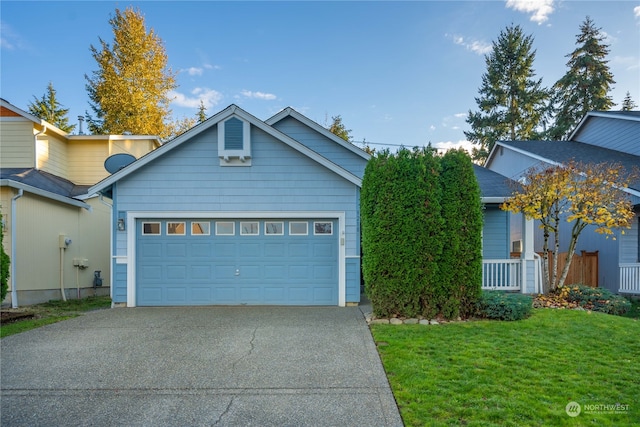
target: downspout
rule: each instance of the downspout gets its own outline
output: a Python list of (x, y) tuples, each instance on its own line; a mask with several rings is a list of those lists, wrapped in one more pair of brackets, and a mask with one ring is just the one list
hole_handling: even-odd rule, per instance
[(47, 131), (47, 126), (41, 123), (43, 127), (42, 131), (39, 132), (34, 135), (34, 168), (39, 171), (38, 164), (38, 145), (37, 147), (38, 140), (38, 136), (42, 135), (43, 134)]
[(18, 301), (15, 276), (16, 274), (16, 245), (17, 239), (16, 235), (17, 217), (16, 210), (17, 200), (23, 196), (23, 189), (19, 189), (17, 195), (11, 199), (11, 276), (11, 284), (12, 292), (11, 290), (12, 300), (12, 308), (18, 308)]
[(65, 293), (64, 282), (64, 254), (65, 248), (60, 245), (58, 246), (60, 246), (59, 251), (60, 249), (60, 279), (59, 277), (61, 296), (62, 296), (62, 300), (66, 302), (67, 301)]
[[(115, 270), (115, 266), (113, 249), (114, 237), (114, 220), (113, 205), (106, 202), (102, 193), (99, 193), (99, 201), (110, 209), (110, 247), (109, 251), (110, 259), (109, 258), (110, 272), (109, 276), (110, 282), (109, 284), (110, 288), (110, 298), (113, 300), (113, 278)], [(113, 306), (113, 301), (112, 305)]]

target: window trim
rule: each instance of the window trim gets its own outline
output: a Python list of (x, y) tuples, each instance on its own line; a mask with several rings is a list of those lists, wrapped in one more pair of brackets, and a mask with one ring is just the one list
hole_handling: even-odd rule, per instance
[[(264, 224), (264, 232), (265, 236), (283, 236), (284, 234), (284, 221), (265, 221)], [(281, 232), (279, 233), (274, 233), (268, 232), (267, 224), (280, 224)]]
[[(313, 231), (314, 231), (313, 235), (329, 236), (333, 235), (333, 231), (334, 227), (333, 221), (314, 221)], [(316, 228), (317, 224), (330, 224), (331, 231), (330, 233), (326, 233), (322, 232), (322, 233), (317, 232)]]
[[(289, 221), (289, 235), (294, 236), (308, 236), (309, 234), (309, 225), (307, 221)], [(292, 227), (295, 224), (304, 224), (305, 226), (305, 231), (306, 232), (302, 233), (293, 232)]]
[[(259, 221), (241, 221), (240, 224), (240, 235), (243, 236), (259, 236), (260, 234), (260, 225)], [(256, 232), (254, 233), (246, 233), (243, 228), (245, 223), (246, 224), (251, 224), (256, 225)]]
[[(210, 221), (191, 221), (191, 223), (190, 232), (192, 236), (207, 236), (211, 235), (211, 225)], [(208, 225), (208, 229), (206, 233), (194, 233), (194, 225), (196, 225), (197, 224), (206, 224)]]
[[(215, 224), (215, 235), (218, 236), (234, 236), (236, 235), (235, 230), (235, 221), (216, 221)], [(232, 232), (230, 233), (223, 233), (219, 232), (218, 225), (220, 224), (231, 224), (232, 228)]]
[[(186, 235), (186, 222), (184, 221), (167, 221), (165, 224), (166, 235), (169, 236), (182, 236)], [(176, 229), (180, 224), (184, 227), (182, 233), (173, 232), (172, 234), (169, 229), (169, 228), (171, 224), (176, 224)]]
[[(157, 236), (162, 235), (162, 231), (161, 222), (159, 221), (143, 221), (142, 224), (142, 229), (141, 231), (143, 236)], [(149, 233), (145, 232), (145, 225), (148, 225), (146, 224), (153, 225), (157, 225), (158, 227), (158, 232), (156, 233), (151, 232)]]
[[(217, 128), (218, 158), (219, 156), (221, 166), (251, 166), (251, 136), (250, 138), (251, 127), (249, 122), (234, 114), (217, 124)], [(238, 150), (226, 149), (225, 126), (226, 122), (233, 119), (236, 119), (242, 122), (242, 136), (243, 144), (242, 149)]]

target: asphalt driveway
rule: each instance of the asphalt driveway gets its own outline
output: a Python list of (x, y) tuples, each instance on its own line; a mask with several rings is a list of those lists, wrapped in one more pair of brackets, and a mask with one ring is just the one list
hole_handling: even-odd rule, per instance
[(143, 308), (103, 310), (0, 340), (1, 426), (201, 426), (401, 426), (402, 422), (360, 307), (199, 307), (195, 308)]

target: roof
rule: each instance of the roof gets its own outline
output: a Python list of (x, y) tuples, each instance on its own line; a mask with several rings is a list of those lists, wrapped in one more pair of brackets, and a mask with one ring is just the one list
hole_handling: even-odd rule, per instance
[(77, 185), (67, 180), (46, 172), (32, 168), (2, 168), (0, 171), (0, 185), (21, 189), (51, 199), (76, 206), (89, 209), (89, 205), (76, 198), (86, 194), (89, 186), (85, 185)]
[(151, 162), (157, 158), (166, 154), (182, 144), (215, 125), (231, 117), (236, 116), (270, 135), (356, 185), (360, 187), (363, 179), (355, 175), (285, 134), (281, 132), (242, 109), (233, 103), (228, 107), (173, 139), (165, 143), (160, 147), (140, 158), (126, 167), (106, 178), (88, 189), (89, 194), (100, 192), (108, 192), (111, 186), (116, 182)]
[[(48, 129), (59, 135), (64, 137), (68, 136), (68, 133), (60, 129), (54, 125), (31, 114), (23, 110), (12, 104), (4, 99), (0, 98), (0, 107), (5, 108), (10, 111), (21, 117), (34, 123), (46, 129)], [(8, 116), (3, 116), (3, 119), (7, 120), (7, 119), (11, 120), (13, 118)]]
[(287, 117), (292, 117), (306, 125), (331, 140), (367, 160), (368, 160), (372, 157), (366, 152), (353, 144), (334, 134), (324, 127), (293, 109), (292, 107), (287, 107), (264, 122), (271, 126)]
[(573, 131), (568, 139), (570, 140), (574, 140), (576, 136), (582, 129), (587, 121), (594, 117), (598, 117), (622, 120), (629, 121), (640, 121), (640, 111), (592, 111), (587, 113)]
[(514, 181), (489, 169), (474, 164), (473, 167), (481, 192), (482, 200), (485, 203), (502, 203), (507, 198), (511, 196), (513, 192), (513, 186)]
[[(636, 168), (640, 168), (640, 156), (633, 155), (588, 144), (572, 141), (500, 141), (496, 145), (504, 146), (551, 164), (565, 164), (572, 160), (577, 162), (586, 163), (599, 163), (608, 162), (621, 164), (624, 169), (630, 172)], [(630, 184), (630, 188), (640, 192), (640, 177), (636, 177), (636, 179)]]

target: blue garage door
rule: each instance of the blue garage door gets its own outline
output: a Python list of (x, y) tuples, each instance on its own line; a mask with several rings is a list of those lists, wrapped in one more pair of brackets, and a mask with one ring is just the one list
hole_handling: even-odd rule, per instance
[(292, 220), (217, 220), (183, 219), (169, 220), (139, 219), (137, 223), (137, 278), (137, 305), (144, 306), (271, 304), (276, 305), (338, 305), (338, 250), (337, 221), (324, 219)]

